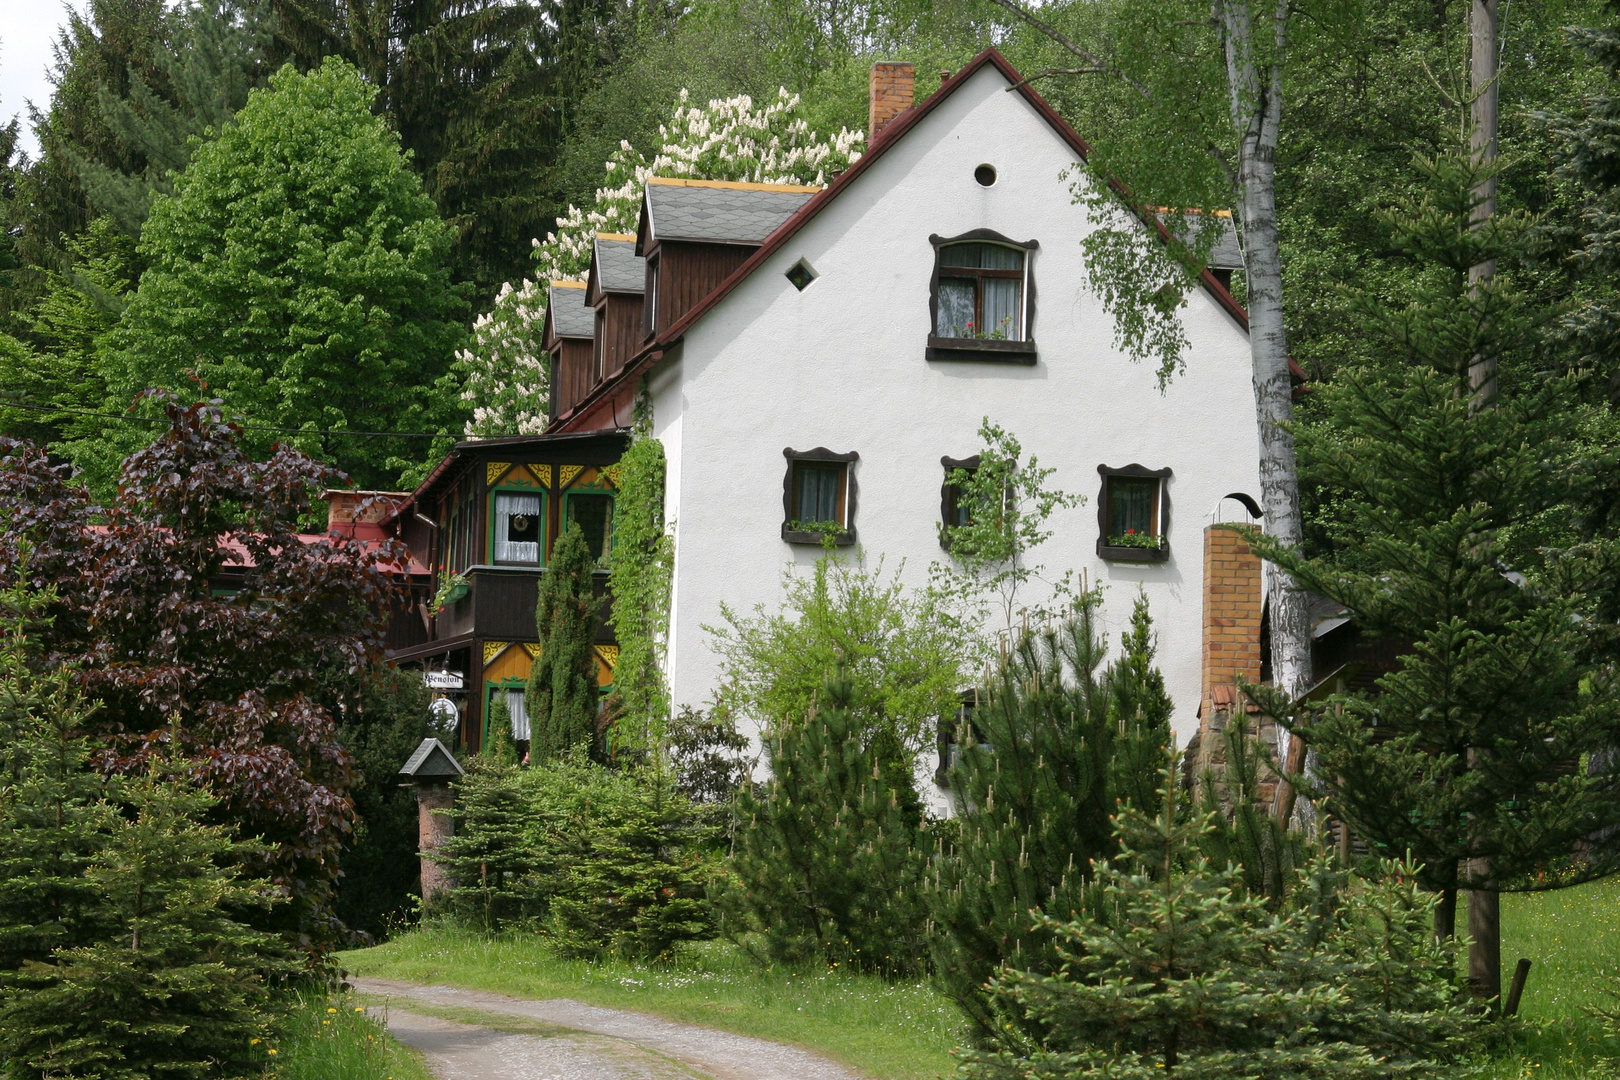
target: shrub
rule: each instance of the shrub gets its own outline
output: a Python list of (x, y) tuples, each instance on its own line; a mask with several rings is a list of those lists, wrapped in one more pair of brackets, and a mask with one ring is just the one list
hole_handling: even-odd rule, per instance
[(457, 790), (456, 834), (443, 843), (435, 856), (455, 881), (444, 908), (453, 917), (487, 931), (520, 925), (547, 931), (566, 955), (652, 959), (666, 956), (677, 942), (708, 936), (713, 930), (705, 889), (715, 828), (702, 821), (689, 800), (675, 791), (667, 779), (651, 771), (615, 771), (593, 763), (578, 750), (553, 757), (544, 767), (523, 768), (487, 755), (476, 756)]
[(985, 983), (1004, 962), (1017, 963), (1023, 970), (1048, 974), (1061, 967), (1050, 923), (1031, 921), (1032, 910), (1066, 920), (1091, 907), (1090, 863), (1114, 853), (1110, 816), (1122, 799), (1150, 811), (1158, 805), (1151, 781), (1169, 742), (1169, 702), (1154, 663), (1151, 624), (1145, 601), (1138, 601), (1123, 657), (1104, 671), (1105, 645), (1095, 625), (1099, 596), (1083, 594), (1076, 613), (1062, 624), (1024, 635), (988, 680), (970, 722), (957, 732), (958, 758), (947, 779), (959, 806), (953, 841), (936, 855), (928, 886), (929, 909), (939, 929), (931, 944), (939, 986), (963, 1009), (981, 1039), (1025, 1019), (1021, 1012), (1003, 1015)]
[(1041, 925), (1056, 938), (1063, 965), (1052, 974), (1019, 970), (1017, 963), (992, 977), (991, 991), (1001, 1008), (1033, 1022), (998, 1031), (991, 1049), (964, 1054), (964, 1074), (981, 1078), (1145, 1080), (1183, 1072), (1203, 1078), (1291, 1076), (1330, 1079), (1427, 1075), (1460, 1052), (1471, 1021), (1461, 1005), (1454, 947), (1435, 943), (1430, 926), (1434, 899), (1418, 889), (1411, 865), (1384, 864), (1377, 879), (1350, 881), (1321, 856), (1300, 874), (1295, 904), (1281, 917), (1269, 911), (1264, 898), (1243, 893), (1236, 868), (1217, 869), (1198, 849), (1211, 824), (1207, 815), (1179, 815), (1173, 766), (1163, 772), (1162, 804), (1155, 816), (1127, 806), (1116, 821), (1117, 858), (1099, 866), (1100, 905), (1068, 921), (1039, 916)]
[(747, 617), (722, 604), (724, 627), (708, 627), (723, 667), (716, 705), (731, 715), (751, 719), (764, 726), (789, 718), (804, 718), (822, 692), (829, 672), (840, 670), (848, 684), (853, 715), (864, 725), (863, 739), (882, 729), (898, 757), (884, 761), (896, 785), (908, 784), (915, 756), (933, 743), (938, 717), (954, 711), (971, 655), (973, 636), (932, 593), (907, 591), (896, 575), (886, 575), (881, 563), (871, 569), (830, 549), (818, 560), (809, 576), (787, 575), (783, 608), (774, 614), (760, 607)]
[(925, 837), (910, 819), (917, 800), (914, 789), (897, 787), (873, 746), (884, 730), (856, 710), (854, 683), (840, 673), (826, 681), (821, 699), (799, 720), (780, 723), (765, 742), (773, 777), (761, 795), (744, 786), (736, 800), (739, 823), (732, 869), (736, 879), (723, 893), (723, 903), (745, 931), (759, 935), (770, 958), (791, 963), (814, 959), (894, 976), (916, 973), (926, 965), (925, 912), (921, 894)]

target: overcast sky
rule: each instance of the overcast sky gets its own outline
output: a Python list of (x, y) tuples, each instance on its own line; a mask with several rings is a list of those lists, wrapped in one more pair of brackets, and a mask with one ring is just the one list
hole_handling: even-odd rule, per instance
[[(48, 106), (51, 90), (46, 74), (51, 61), (51, 45), (66, 20), (66, 8), (70, 5), (77, 10), (85, 10), (87, 0), (0, 0), (0, 122), (6, 122), (14, 115), (25, 112), (25, 102), (30, 101), (42, 109)], [(37, 145), (24, 115), (21, 136), (22, 147), (31, 157), (37, 154)]]

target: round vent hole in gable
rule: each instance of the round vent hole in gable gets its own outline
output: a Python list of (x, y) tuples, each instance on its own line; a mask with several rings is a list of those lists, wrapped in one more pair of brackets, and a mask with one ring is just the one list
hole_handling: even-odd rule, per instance
[(996, 182), (997, 172), (993, 165), (987, 164), (981, 164), (974, 170), (974, 178), (979, 185), (990, 188)]

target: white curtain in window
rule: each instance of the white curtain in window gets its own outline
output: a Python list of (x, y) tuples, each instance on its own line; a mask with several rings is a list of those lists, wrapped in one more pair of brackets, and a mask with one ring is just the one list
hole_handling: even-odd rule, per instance
[(512, 737), (514, 741), (526, 741), (530, 739), (530, 723), (527, 715), (525, 691), (521, 689), (507, 689), (506, 700), (512, 728)]
[(539, 495), (519, 493), (500, 493), (495, 498), (495, 560), (501, 562), (538, 563), (540, 559), (540, 524), (541, 502)]
[(937, 324), (936, 335), (940, 337), (973, 337), (978, 335), (977, 328), (972, 326), (975, 309), (975, 280), (967, 278), (953, 278), (941, 277), (939, 281)]
[(982, 333), (974, 336), (1010, 340), (1022, 340), (1020, 300), (1022, 282), (1018, 279), (998, 278), (985, 278), (982, 282), (984, 290), (984, 325)]

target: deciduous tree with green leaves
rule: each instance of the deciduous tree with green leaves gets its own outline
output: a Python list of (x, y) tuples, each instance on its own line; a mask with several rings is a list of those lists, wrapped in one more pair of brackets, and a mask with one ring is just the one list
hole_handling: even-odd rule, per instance
[[(951, 555), (948, 562), (935, 562), (931, 568), (934, 587), (943, 595), (962, 602), (981, 620), (1000, 615), (1002, 640), (1011, 640), (1019, 620), (1037, 625), (1057, 615), (1077, 589), (1071, 573), (1054, 580), (1046, 578), (1044, 565), (1030, 562), (1034, 551), (1055, 533), (1049, 521), (1056, 512), (1081, 506), (1083, 497), (1049, 486), (1048, 481), (1056, 470), (1041, 467), (1033, 454), (1025, 460), (1019, 439), (986, 417), (979, 428), (981, 447), (974, 467), (953, 469), (946, 480), (955, 491), (958, 521), (939, 525), (940, 539)], [(1032, 601), (1026, 590), (1037, 581), (1046, 587), (1051, 595)]]
[(762, 727), (806, 715), (821, 695), (829, 672), (841, 671), (850, 684), (853, 706), (862, 723), (877, 725), (867, 736), (882, 734), (884, 767), (895, 771), (894, 783), (910, 786), (916, 756), (933, 745), (938, 717), (953, 714), (963, 685), (977, 656), (972, 634), (936, 594), (904, 587), (898, 574), (887, 574), (881, 561), (872, 567), (829, 546), (807, 574), (784, 573), (784, 603), (774, 614), (761, 605), (747, 616), (722, 603), (723, 626), (705, 626), (721, 659), (721, 682), (715, 692), (717, 707), (728, 715), (749, 719)]
[[(149, 265), (115, 335), (108, 375), (110, 405), (121, 412), (141, 390), (157, 384), (180, 390), (194, 377), (254, 424), (313, 433), (286, 437), (301, 448), (344, 469), (362, 487), (394, 487), (404, 469), (430, 456), (426, 439), (325, 436), (321, 431), (432, 432), (458, 427), (454, 387), (444, 380), (463, 334), (459, 320), (464, 305), (448, 274), (448, 232), (402, 156), (397, 139), (370, 110), (377, 92), (352, 68), (334, 58), (305, 76), (286, 67), (259, 89), (216, 139), (201, 145), (170, 196), (155, 198), (139, 247)], [(139, 435), (118, 429), (97, 456), (79, 451), (105, 478)], [(262, 450), (273, 439), (256, 433), (251, 441)]]

